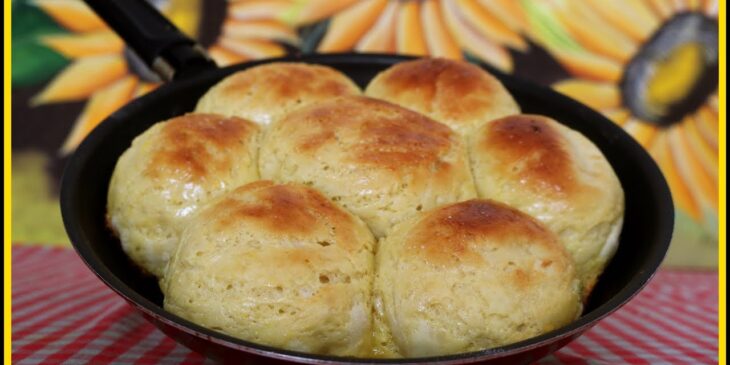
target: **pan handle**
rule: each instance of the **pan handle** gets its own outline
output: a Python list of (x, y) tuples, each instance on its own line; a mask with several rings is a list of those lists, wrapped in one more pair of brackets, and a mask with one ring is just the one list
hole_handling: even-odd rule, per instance
[(215, 63), (200, 45), (185, 35), (157, 10), (145, 0), (84, 0), (88, 5), (108, 24), (147, 65), (165, 81), (182, 78), (198, 73), (202, 70), (216, 68)]

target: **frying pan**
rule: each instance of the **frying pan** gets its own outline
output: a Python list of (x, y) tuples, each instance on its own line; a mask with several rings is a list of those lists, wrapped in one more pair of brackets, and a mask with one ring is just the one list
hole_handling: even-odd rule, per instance
[(62, 179), (60, 202), (66, 230), (78, 254), (95, 274), (161, 330), (185, 346), (219, 361), (241, 363), (269, 363), (292, 362), (316, 364), (348, 363), (411, 364), (421, 363), (440, 364), (527, 364), (546, 356), (573, 340), (635, 296), (648, 282), (659, 266), (668, 248), (672, 233), (674, 213), (671, 197), (665, 180), (654, 162), (644, 149), (619, 127), (588, 107), (546, 88), (499, 72), (485, 65), (480, 65), (500, 79), (525, 112), (547, 115), (584, 134), (603, 151), (619, 178), (625, 192), (626, 206), (624, 224), (616, 254), (597, 283), (580, 318), (566, 326), (545, 334), (506, 346), (469, 353), (425, 358), (399, 359), (359, 359), (315, 355), (274, 348), (237, 339), (205, 328), (167, 312), (162, 307), (162, 296), (155, 279), (142, 275), (124, 254), (117, 239), (106, 229), (104, 220), (108, 186), (116, 161), (134, 138), (155, 123), (193, 110), (198, 98), (213, 85), (230, 74), (263, 63), (281, 61), (315, 63), (330, 66), (346, 74), (362, 87), (381, 70), (412, 57), (365, 54), (293, 55), (288, 57), (245, 63), (219, 69), (206, 55), (202, 48), (180, 33), (170, 22), (144, 1), (116, 0), (87, 0), (88, 4), (121, 36), (140, 58), (169, 83), (131, 102), (113, 114), (92, 131), (69, 159)]

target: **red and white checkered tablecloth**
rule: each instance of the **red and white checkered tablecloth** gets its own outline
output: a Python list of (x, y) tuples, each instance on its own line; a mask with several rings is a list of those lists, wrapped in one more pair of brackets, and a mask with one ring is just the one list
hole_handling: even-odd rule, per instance
[[(92, 274), (71, 249), (15, 246), (12, 251), (12, 361), (18, 364), (58, 363), (123, 364), (195, 364), (211, 362), (167, 337), (144, 319)], [(639, 296), (578, 339), (548, 358), (541, 360), (538, 364), (713, 364), (718, 362), (718, 285), (716, 272), (699, 272), (662, 270)]]

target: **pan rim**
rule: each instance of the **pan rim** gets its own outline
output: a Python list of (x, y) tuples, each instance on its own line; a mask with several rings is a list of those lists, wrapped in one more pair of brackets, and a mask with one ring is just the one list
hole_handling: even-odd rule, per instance
[(250, 342), (211, 330), (169, 313), (127, 285), (100, 260), (83, 234), (83, 230), (75, 216), (79, 178), (82, 168), (98, 147), (116, 126), (124, 121), (123, 115), (138, 108), (144, 108), (148, 101), (160, 96), (168, 89), (195, 84), (198, 79), (209, 78), (214, 74), (223, 75), (259, 64), (273, 62), (301, 62), (325, 64), (339, 63), (348, 64), (375, 64), (388, 65), (417, 58), (412, 56), (358, 53), (339, 53), (335, 54), (299, 54), (238, 64), (210, 71), (165, 85), (150, 93), (129, 103), (111, 115), (88, 135), (70, 158), (63, 173), (60, 194), (61, 209), (65, 228), (75, 250), (85, 263), (104, 283), (137, 309), (151, 317), (186, 333), (236, 350), (280, 360), (304, 363), (393, 364), (446, 364), (484, 361), (514, 355), (553, 343), (560, 340), (583, 332), (624, 305), (640, 292), (655, 274), (669, 247), (674, 223), (674, 210), (668, 186), (656, 163), (638, 143), (618, 126), (590, 108), (553, 90), (502, 72), (483, 64), (479, 64), (504, 82), (519, 86), (529, 86), (536, 93), (547, 95), (579, 113), (584, 113), (598, 124), (617, 135), (622, 147), (633, 149), (629, 152), (639, 160), (632, 162), (640, 165), (650, 179), (661, 217), (657, 217), (658, 239), (663, 244), (646, 259), (647, 263), (628, 283), (609, 299), (569, 324), (553, 331), (505, 346), (457, 354), (418, 358), (380, 359), (341, 357), (313, 354), (280, 349)]

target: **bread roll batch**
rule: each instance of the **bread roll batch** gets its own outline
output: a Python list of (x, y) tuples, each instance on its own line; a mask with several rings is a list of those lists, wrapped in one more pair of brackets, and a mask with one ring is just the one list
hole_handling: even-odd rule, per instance
[(507, 345), (557, 329), (575, 320), (597, 279), (616, 249), (625, 207), (620, 182), (600, 150), (584, 136), (546, 117), (520, 114), (519, 106), (498, 80), (474, 64), (442, 59), (420, 59), (398, 63), (375, 76), (363, 93), (347, 76), (329, 67), (300, 63), (268, 63), (237, 72), (214, 85), (199, 101), (195, 112), (154, 125), (138, 137), (118, 161), (108, 191), (107, 222), (131, 260), (160, 280), (165, 310), (208, 328), (255, 343), (301, 352), (364, 358), (420, 357), (460, 353)]

